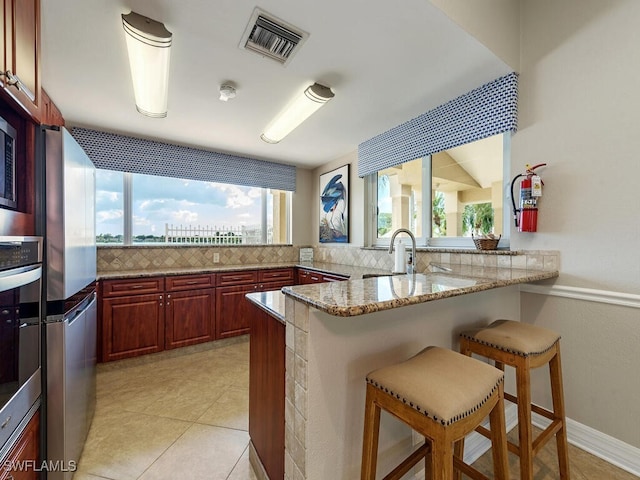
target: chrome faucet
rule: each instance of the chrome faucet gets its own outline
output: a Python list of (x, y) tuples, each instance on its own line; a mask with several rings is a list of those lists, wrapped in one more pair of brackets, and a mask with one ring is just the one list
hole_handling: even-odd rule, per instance
[(393, 232), (390, 241), (389, 254), (393, 254), (394, 242), (397, 235), (402, 232), (406, 233), (410, 236), (412, 243), (412, 251), (411, 264), (409, 268), (407, 273), (415, 273), (416, 255), (416, 241), (414, 236), (412, 232), (405, 228), (400, 228)]

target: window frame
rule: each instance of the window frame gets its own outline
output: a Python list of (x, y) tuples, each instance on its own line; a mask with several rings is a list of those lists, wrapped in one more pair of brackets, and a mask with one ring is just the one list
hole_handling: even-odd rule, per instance
[[(280, 245), (287, 245), (291, 244), (292, 236), (292, 202), (293, 192), (289, 191), (273, 189), (268, 187), (259, 187), (261, 190), (260, 202), (262, 243), (258, 244), (250, 244), (253, 246)], [(182, 246), (186, 245), (199, 246), (216, 246), (216, 244), (209, 244), (205, 245), (201, 244), (157, 242), (158, 243), (137, 243), (133, 242), (133, 177), (134, 173), (128, 172), (121, 172), (123, 176), (123, 241), (122, 243), (96, 243), (100, 246), (114, 245), (112, 246), (140, 246), (144, 245), (167, 246)], [(286, 227), (286, 243), (266, 243), (267, 239), (267, 196), (269, 190), (274, 190), (286, 192), (286, 218), (284, 222)], [(109, 169), (98, 169), (107, 171)], [(179, 179), (177, 177), (169, 177)]]
[[(418, 247), (425, 247), (449, 249), (455, 248), (476, 249), (470, 237), (433, 237), (431, 192), (433, 187), (432, 182), (431, 155), (422, 157), (422, 174), (422, 203), (423, 207), (422, 212), (423, 235), (416, 237), (416, 243)], [(502, 229), (503, 233), (498, 248), (510, 248), (510, 231), (512, 218), (510, 185), (511, 181), (511, 132), (502, 133), (503, 142), (502, 188), (503, 196), (503, 221)], [(368, 221), (365, 224), (367, 243), (370, 247), (389, 247), (389, 238), (377, 238), (377, 217), (378, 213), (377, 182), (378, 171), (365, 177), (365, 192), (369, 213), (366, 217)]]

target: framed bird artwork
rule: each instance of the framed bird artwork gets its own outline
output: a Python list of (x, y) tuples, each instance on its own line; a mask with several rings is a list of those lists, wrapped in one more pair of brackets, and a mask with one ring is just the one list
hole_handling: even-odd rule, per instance
[(319, 239), (320, 243), (349, 243), (349, 224), (348, 220), (349, 204), (349, 163), (332, 171), (320, 175), (320, 212)]

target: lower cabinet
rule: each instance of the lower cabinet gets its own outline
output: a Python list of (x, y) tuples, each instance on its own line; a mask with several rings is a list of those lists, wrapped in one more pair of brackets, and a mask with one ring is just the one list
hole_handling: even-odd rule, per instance
[(214, 340), (216, 336), (215, 320), (216, 316), (215, 306), (216, 300), (215, 288), (201, 290), (166, 293), (165, 328), (165, 349), (171, 349)]
[(249, 303), (244, 296), (248, 293), (257, 291), (257, 284), (249, 284), (249, 285), (218, 287), (216, 290), (216, 338), (225, 338), (249, 333)]
[(301, 268), (297, 268), (297, 284), (301, 285), (327, 282), (338, 281), (344, 281), (349, 279), (349, 277), (340, 275), (323, 273), (317, 271)]
[(165, 331), (164, 333), (165, 315), (163, 294), (151, 294), (147, 295), (134, 295), (102, 299), (102, 361), (109, 361), (162, 351), (164, 347)]
[(284, 479), (285, 427), (285, 325), (251, 303), (249, 309), (251, 318), (250, 325), (251, 340), (250, 344), (249, 403), (249, 433), (252, 443), (269, 478), (274, 479)]
[(102, 362), (117, 360), (249, 333), (250, 327), (249, 301), (244, 297), (247, 293), (279, 289), (294, 284), (294, 268), (278, 268), (261, 270), (243, 270), (213, 274), (181, 275), (100, 281), (100, 358)]
[[(39, 460), (40, 452), (39, 444), (40, 438), (40, 418), (39, 411), (36, 411), (16, 443), (5, 458), (0, 460), (0, 480), (35, 480), (40, 478), (40, 473), (33, 468), (40, 466)], [(28, 464), (31, 468), (25, 468)]]

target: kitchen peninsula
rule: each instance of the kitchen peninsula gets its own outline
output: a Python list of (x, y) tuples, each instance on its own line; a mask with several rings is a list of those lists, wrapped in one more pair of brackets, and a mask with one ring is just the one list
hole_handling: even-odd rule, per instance
[[(483, 326), (498, 318), (520, 319), (519, 284), (558, 277), (558, 271), (534, 270), (455, 265), (452, 273), (435, 273), (373, 277), (334, 283), (285, 287), (282, 292), (261, 292), (246, 296), (257, 306), (254, 324), (264, 332), (263, 321), (275, 328), (280, 324), (280, 331), (252, 339), (252, 356), (255, 348), (284, 359), (282, 378), (262, 378), (262, 386), (271, 382), (284, 385), (284, 432), (286, 448), (282, 460), (282, 451), (263, 451), (260, 437), (255, 438), (251, 430), (261, 432), (263, 418), (255, 418), (261, 411), (250, 404), (251, 463), (260, 478), (265, 477), (275, 456), (284, 465), (285, 479), (302, 478), (311, 480), (359, 478), (366, 374), (372, 370), (404, 360), (430, 344), (456, 349), (459, 332), (470, 327)], [(380, 471), (387, 471), (411, 450), (413, 441), (410, 429), (384, 414), (381, 423), (379, 465)], [(270, 345), (257, 345), (262, 341), (270, 341)]]

